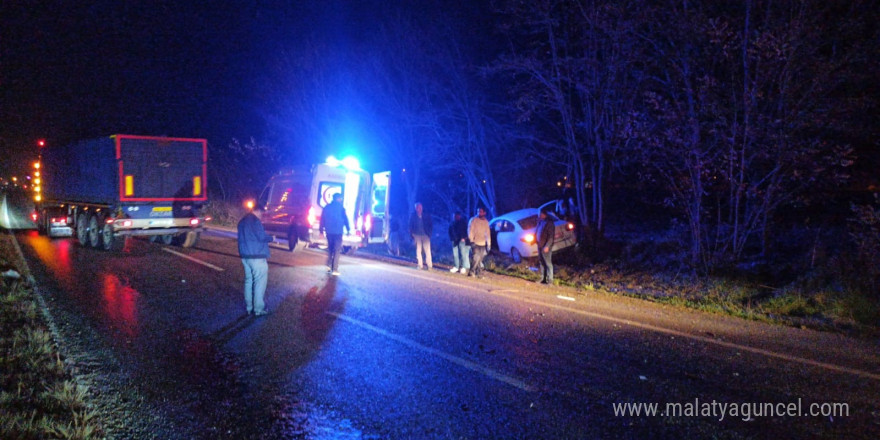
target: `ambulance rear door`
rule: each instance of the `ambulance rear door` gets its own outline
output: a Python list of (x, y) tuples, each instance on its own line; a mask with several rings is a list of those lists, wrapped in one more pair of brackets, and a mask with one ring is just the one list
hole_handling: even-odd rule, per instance
[(372, 220), (372, 227), (369, 232), (368, 243), (380, 243), (387, 242), (389, 234), (389, 219), (390, 171), (386, 171), (372, 174), (372, 179), (370, 203), (369, 213)]

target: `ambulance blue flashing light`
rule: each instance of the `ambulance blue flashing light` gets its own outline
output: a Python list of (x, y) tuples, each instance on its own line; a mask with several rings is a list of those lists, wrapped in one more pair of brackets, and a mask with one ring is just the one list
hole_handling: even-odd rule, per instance
[(356, 158), (352, 156), (348, 156), (341, 160), (338, 159), (331, 155), (326, 160), (326, 164), (327, 164), (333, 167), (338, 167), (340, 166), (345, 168), (348, 170), (360, 170), (360, 166), (359, 162)]

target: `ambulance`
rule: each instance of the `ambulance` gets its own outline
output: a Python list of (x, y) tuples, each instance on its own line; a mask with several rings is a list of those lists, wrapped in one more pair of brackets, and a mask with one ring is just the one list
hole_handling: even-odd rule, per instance
[(326, 237), (321, 235), (319, 227), (323, 208), (331, 202), (334, 194), (342, 193), (343, 203), (351, 229), (349, 234), (343, 235), (343, 252), (350, 252), (371, 243), (385, 243), (388, 238), (388, 207), (390, 175), (388, 171), (372, 174), (360, 168), (359, 162), (351, 156), (340, 161), (331, 155), (326, 162), (308, 167), (299, 167), (284, 170), (271, 177), (256, 203), (264, 209), (262, 222), (267, 234), (287, 239), (290, 252), (310, 246), (327, 247)]

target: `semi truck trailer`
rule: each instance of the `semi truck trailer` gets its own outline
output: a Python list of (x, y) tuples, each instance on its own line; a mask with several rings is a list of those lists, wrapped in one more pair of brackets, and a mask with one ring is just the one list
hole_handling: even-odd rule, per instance
[(40, 181), (42, 189), (36, 207), (36, 220), (40, 231), (50, 237), (75, 236), (80, 245), (106, 250), (119, 246), (128, 236), (146, 236), (164, 243), (190, 247), (196, 244), (208, 218), (201, 212), (207, 201), (207, 142), (203, 139), (127, 135), (117, 134), (101, 138), (82, 141), (67, 145), (42, 148), (40, 156)]

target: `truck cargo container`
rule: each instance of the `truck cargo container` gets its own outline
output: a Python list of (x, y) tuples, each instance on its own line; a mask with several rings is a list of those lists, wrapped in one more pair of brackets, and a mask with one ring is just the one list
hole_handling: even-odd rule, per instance
[(68, 145), (43, 148), (40, 153), (42, 195), (37, 205), (39, 230), (50, 236), (75, 236), (82, 245), (106, 250), (120, 244), (125, 236), (147, 236), (167, 244), (176, 244), (188, 247), (195, 245), (207, 219), (201, 211), (206, 201), (207, 143), (204, 139), (140, 136), (118, 134), (102, 138), (83, 141)]

